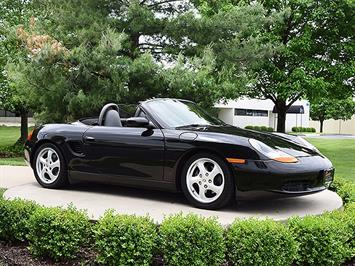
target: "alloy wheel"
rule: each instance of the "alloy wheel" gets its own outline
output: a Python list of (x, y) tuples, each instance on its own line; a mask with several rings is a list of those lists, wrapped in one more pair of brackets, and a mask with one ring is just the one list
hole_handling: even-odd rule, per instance
[(219, 198), (222, 193), (224, 189), (225, 183), (225, 179), (223, 171), (217, 162), (209, 158), (200, 158), (193, 162), (190, 166), (187, 172), (186, 178), (186, 182), (188, 190), (191, 196), (198, 201), (202, 203), (209, 203), (213, 202)]
[(36, 169), (38, 176), (44, 184), (51, 184), (56, 181), (60, 173), (60, 159), (57, 153), (54, 149), (47, 147), (42, 150), (39, 153), (36, 160)]

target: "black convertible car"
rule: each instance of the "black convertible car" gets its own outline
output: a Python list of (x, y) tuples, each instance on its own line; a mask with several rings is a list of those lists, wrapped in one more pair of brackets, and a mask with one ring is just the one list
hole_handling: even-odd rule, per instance
[(123, 118), (117, 104), (108, 104), (104, 106), (98, 118), (86, 118), (71, 124), (49, 124), (36, 128), (30, 135), (25, 145), (25, 157), (33, 169), (37, 180), (44, 188), (59, 188), (75, 181), (91, 181), (175, 191), (183, 191), (187, 199), (195, 206), (208, 209), (216, 209), (225, 206), (235, 195), (237, 191), (263, 190), (287, 193), (295, 195), (318, 192), (327, 188), (333, 180), (334, 170), (330, 161), (326, 158), (312, 145), (299, 137), (286, 134), (262, 133), (231, 126), (208, 114), (194, 103), (189, 101), (176, 99), (152, 99), (140, 103), (131, 117)]

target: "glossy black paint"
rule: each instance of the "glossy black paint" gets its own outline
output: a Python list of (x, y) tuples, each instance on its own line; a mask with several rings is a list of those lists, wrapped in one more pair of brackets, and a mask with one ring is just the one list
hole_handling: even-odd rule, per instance
[[(31, 139), (25, 143), (25, 156), (32, 166), (35, 152), (42, 143), (49, 142), (56, 144), (62, 152), (66, 160), (70, 181), (83, 180), (176, 191), (180, 191), (180, 173), (185, 161), (194, 154), (201, 151), (213, 153), (224, 159), (229, 158), (246, 159), (246, 164), (228, 164), (235, 178), (235, 184), (238, 190), (244, 191), (257, 190), (270, 190), (294, 194), (310, 193), (326, 189), (325, 182), (332, 180), (334, 172), (330, 161), (316, 151), (297, 143), (291, 135), (286, 137), (246, 130), (223, 124), (216, 126), (187, 127), (183, 129), (171, 128), (162, 128), (154, 116), (144, 102), (138, 107), (144, 112), (151, 123), (146, 127), (109, 127), (88, 125), (81, 122), (70, 124), (48, 124), (35, 129)], [(274, 148), (284, 151), (298, 158), (298, 163), (281, 163), (269, 159), (255, 150), (249, 143), (249, 138), (257, 139)]]

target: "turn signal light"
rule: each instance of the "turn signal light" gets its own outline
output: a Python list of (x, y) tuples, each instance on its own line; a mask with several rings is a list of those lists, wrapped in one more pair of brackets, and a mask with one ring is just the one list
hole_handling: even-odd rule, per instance
[(292, 156), (285, 156), (283, 157), (277, 157), (273, 158), (273, 160), (284, 163), (294, 163), (298, 162), (298, 159)]
[(229, 163), (244, 164), (245, 164), (246, 160), (242, 159), (234, 158), (226, 158), (226, 159)]
[(32, 129), (28, 135), (27, 140), (29, 140), (29, 142), (32, 138), (32, 134), (33, 136), (34, 128), (33, 131)]

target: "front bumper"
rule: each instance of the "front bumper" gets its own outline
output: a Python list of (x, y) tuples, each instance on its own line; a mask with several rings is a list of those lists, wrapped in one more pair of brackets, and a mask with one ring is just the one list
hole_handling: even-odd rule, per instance
[(297, 195), (302, 194), (308, 194), (318, 192), (328, 188), (334, 177), (334, 168), (329, 160), (320, 156), (312, 156), (310, 157), (300, 157), (298, 163), (282, 163), (271, 160), (261, 161), (254, 161), (250, 160), (245, 163), (247, 164), (233, 164), (237, 189), (241, 191), (264, 190)]

